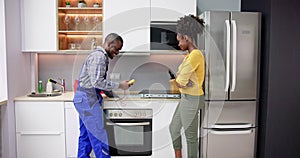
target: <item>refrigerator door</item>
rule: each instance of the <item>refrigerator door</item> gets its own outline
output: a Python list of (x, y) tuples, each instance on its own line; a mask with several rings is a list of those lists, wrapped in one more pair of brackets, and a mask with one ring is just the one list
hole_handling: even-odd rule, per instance
[(245, 128), (256, 127), (257, 110), (256, 101), (228, 101), (224, 102), (218, 101), (209, 101), (211, 102), (206, 102), (207, 114), (205, 115), (204, 124), (204, 128), (220, 128), (218, 129), (225, 128)]
[[(228, 56), (226, 55), (229, 50), (230, 52), (230, 22), (229, 24), (230, 16), (230, 12), (220, 11), (207, 11), (200, 15), (200, 18), (203, 18), (205, 23), (205, 29), (204, 36), (200, 37), (198, 41), (198, 46), (203, 52), (205, 56), (206, 62), (206, 71), (205, 86), (206, 100), (221, 100), (228, 99), (228, 95), (227, 92), (229, 84), (229, 73), (230, 65), (227, 61)], [(224, 87), (227, 86), (227, 89)], [(227, 21), (227, 23), (224, 22)]]
[(249, 128), (251, 129), (238, 130), (226, 131), (222, 131), (208, 130), (207, 138), (207, 142), (203, 142), (204, 144), (204, 148), (207, 152), (204, 154), (206, 158), (254, 158), (255, 152), (255, 138), (256, 128)]
[(258, 58), (260, 38), (260, 13), (248, 12), (232, 12), (231, 15), (231, 52), (230, 59), (231, 63), (230, 80), (230, 91), (229, 100), (255, 100), (257, 96), (257, 81), (258, 69), (259, 65)]

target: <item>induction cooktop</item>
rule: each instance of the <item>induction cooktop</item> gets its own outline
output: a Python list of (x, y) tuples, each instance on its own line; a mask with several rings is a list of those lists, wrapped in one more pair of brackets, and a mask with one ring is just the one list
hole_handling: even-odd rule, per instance
[(170, 90), (143, 90), (139, 92), (140, 97), (143, 98), (164, 98), (173, 99), (177, 99), (181, 97), (179, 93), (170, 93)]

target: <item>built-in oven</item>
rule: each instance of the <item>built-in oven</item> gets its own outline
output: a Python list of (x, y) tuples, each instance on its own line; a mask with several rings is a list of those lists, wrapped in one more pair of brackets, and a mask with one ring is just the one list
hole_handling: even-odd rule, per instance
[(110, 154), (112, 156), (151, 156), (152, 154), (152, 109), (104, 109), (105, 117), (104, 122), (105, 120), (105, 126), (107, 131), (108, 139)]
[(179, 48), (178, 43), (176, 36), (177, 36), (176, 29), (177, 22), (168, 22), (152, 21), (150, 25), (150, 49), (153, 50), (180, 50), (180, 46)]

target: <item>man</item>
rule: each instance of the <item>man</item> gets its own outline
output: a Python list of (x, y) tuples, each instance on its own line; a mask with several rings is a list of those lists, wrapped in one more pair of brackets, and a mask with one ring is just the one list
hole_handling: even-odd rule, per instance
[(95, 154), (97, 158), (110, 158), (107, 138), (107, 134), (103, 124), (102, 115), (103, 113), (101, 104), (103, 99), (99, 92), (102, 90), (106, 90), (110, 91), (114, 89), (120, 88), (124, 90), (128, 89), (130, 86), (127, 81), (123, 81), (119, 83), (117, 83), (106, 80), (107, 72), (108, 68), (109, 60), (108, 58), (113, 59), (117, 55), (118, 55), (123, 45), (123, 40), (118, 34), (112, 33), (107, 35), (104, 42), (104, 48), (100, 47), (94, 51), (90, 53), (84, 62), (79, 76), (78, 82), (78, 86), (73, 100), (75, 107), (79, 114), (80, 120), (80, 131), (78, 151), (78, 158), (89, 158), (90, 153), (93, 148)]

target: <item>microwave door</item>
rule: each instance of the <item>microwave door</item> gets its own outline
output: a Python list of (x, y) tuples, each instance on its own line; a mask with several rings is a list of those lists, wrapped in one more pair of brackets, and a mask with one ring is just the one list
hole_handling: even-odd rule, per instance
[(150, 49), (153, 50), (180, 50), (180, 46), (179, 48), (178, 43), (176, 36), (177, 36), (176, 29), (176, 22), (151, 22), (150, 29), (150, 39), (151, 43), (150, 44)]

